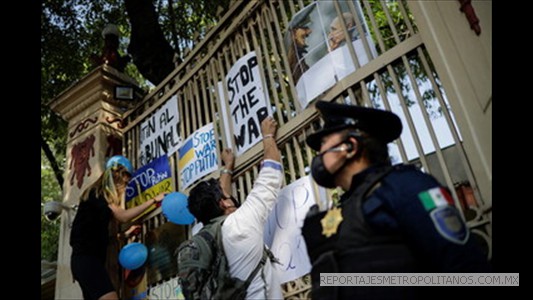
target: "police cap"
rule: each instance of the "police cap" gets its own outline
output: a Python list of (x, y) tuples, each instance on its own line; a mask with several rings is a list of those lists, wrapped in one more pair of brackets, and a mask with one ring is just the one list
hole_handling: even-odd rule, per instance
[(379, 140), (386, 144), (396, 139), (400, 136), (402, 129), (402, 124), (400, 118), (395, 114), (388, 111), (352, 105), (347, 105), (322, 101), (317, 101), (316, 106), (325, 122), (323, 128), (312, 134), (306, 140), (307, 144), (313, 149), (319, 151), (321, 144), (321, 139), (328, 134), (348, 128), (353, 128), (358, 129)]

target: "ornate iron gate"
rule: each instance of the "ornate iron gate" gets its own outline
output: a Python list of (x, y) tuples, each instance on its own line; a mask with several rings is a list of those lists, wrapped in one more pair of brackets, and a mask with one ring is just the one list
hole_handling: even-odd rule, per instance
[[(219, 86), (237, 59), (255, 50), (274, 116), (280, 125), (278, 143), (282, 152), (287, 184), (307, 175), (313, 154), (304, 141), (319, 123), (318, 116), (311, 102), (317, 99), (390, 109), (402, 117), (404, 128), (402, 137), (389, 146), (394, 162), (414, 163), (433, 175), (450, 188), (457, 206), (463, 213), (474, 233), (486, 245), (487, 255), (491, 255), (491, 224), (486, 212), (490, 209), (481, 196), (462, 144), (462, 138), (446, 99), (446, 95), (413, 18), (406, 1), (328, 1), (337, 17), (349, 12), (354, 19), (339, 18), (340, 33), (347, 39), (355, 35), (359, 43), (347, 43), (345, 51), (350, 67), (342, 76), (337, 76), (333, 85), (322, 91), (316, 97), (302, 101), (298, 96), (299, 85), (295, 78), (286, 43), (286, 33), (301, 9), (317, 4), (301, 0), (297, 1), (235, 1), (216, 27), (211, 28), (203, 39), (192, 48), (183, 62), (133, 110), (125, 114), (125, 154), (134, 161), (135, 167), (140, 167), (140, 124), (171, 98), (176, 99), (180, 116), (179, 135), (184, 139), (201, 127), (213, 121), (221, 147), (233, 147), (221, 121), (224, 92)], [(257, 175), (262, 150), (261, 142), (237, 158), (234, 175), (234, 194), (243, 202)], [(308, 298), (310, 278), (304, 277), (283, 285), (286, 299)], [(154, 230), (166, 222), (158, 209), (144, 219), (144, 233)], [(176, 153), (170, 157), (174, 188), (187, 194), (179, 185), (178, 158)], [(171, 272), (164, 276), (155, 276), (147, 280), (150, 287), (176, 276)], [(353, 20), (355, 27), (349, 27)]]

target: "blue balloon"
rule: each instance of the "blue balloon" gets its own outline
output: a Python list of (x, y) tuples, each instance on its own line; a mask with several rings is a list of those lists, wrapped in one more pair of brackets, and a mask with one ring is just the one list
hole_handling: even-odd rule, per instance
[(148, 251), (145, 245), (137, 242), (133, 242), (128, 244), (122, 248), (119, 254), (119, 264), (126, 269), (133, 270), (138, 268), (142, 266), (146, 262), (148, 255)]
[(188, 210), (188, 198), (185, 194), (178, 192), (173, 192), (166, 195), (163, 200), (161, 206), (163, 214), (169, 221), (175, 224), (182, 225), (189, 225), (193, 223), (195, 218)]

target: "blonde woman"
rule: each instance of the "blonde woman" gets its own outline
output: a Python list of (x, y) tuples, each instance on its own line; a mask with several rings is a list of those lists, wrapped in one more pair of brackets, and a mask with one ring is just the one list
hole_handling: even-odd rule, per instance
[(80, 284), (84, 299), (120, 299), (112, 284), (105, 267), (108, 240), (109, 236), (108, 227), (112, 217), (120, 222), (125, 223), (131, 220), (156, 203), (162, 201), (164, 197), (163, 193), (135, 207), (128, 209), (121, 208), (124, 202), (126, 186), (130, 179), (133, 169), (129, 160), (122, 156), (113, 156), (106, 162), (106, 169), (96, 182), (87, 188), (82, 194), (76, 216), (73, 223), (69, 242), (72, 247), (71, 268), (74, 279)]

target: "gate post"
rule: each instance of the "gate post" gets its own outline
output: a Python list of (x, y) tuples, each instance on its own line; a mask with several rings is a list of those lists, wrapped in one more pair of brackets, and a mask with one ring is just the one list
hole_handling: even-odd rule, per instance
[[(122, 154), (122, 129), (121, 116), (129, 108), (133, 106), (133, 100), (123, 100), (121, 95), (117, 95), (117, 87), (127, 87), (133, 89), (133, 98), (141, 99), (143, 93), (134, 80), (122, 73), (107, 65), (103, 64), (78, 81), (49, 103), (51, 109), (68, 122), (67, 150), (63, 189), (63, 203), (70, 205), (78, 204), (81, 193), (103, 173), (106, 159), (114, 155)], [(70, 226), (75, 214), (64, 214), (61, 220), (58, 251), (55, 295), (55, 299), (83, 299), (78, 283), (74, 283), (70, 269), (70, 257), (72, 250), (69, 244)], [(107, 265), (113, 282), (118, 292), (120, 277), (117, 255), (108, 255)], [(110, 230), (109, 245), (108, 252), (118, 254), (118, 243), (115, 230)]]

